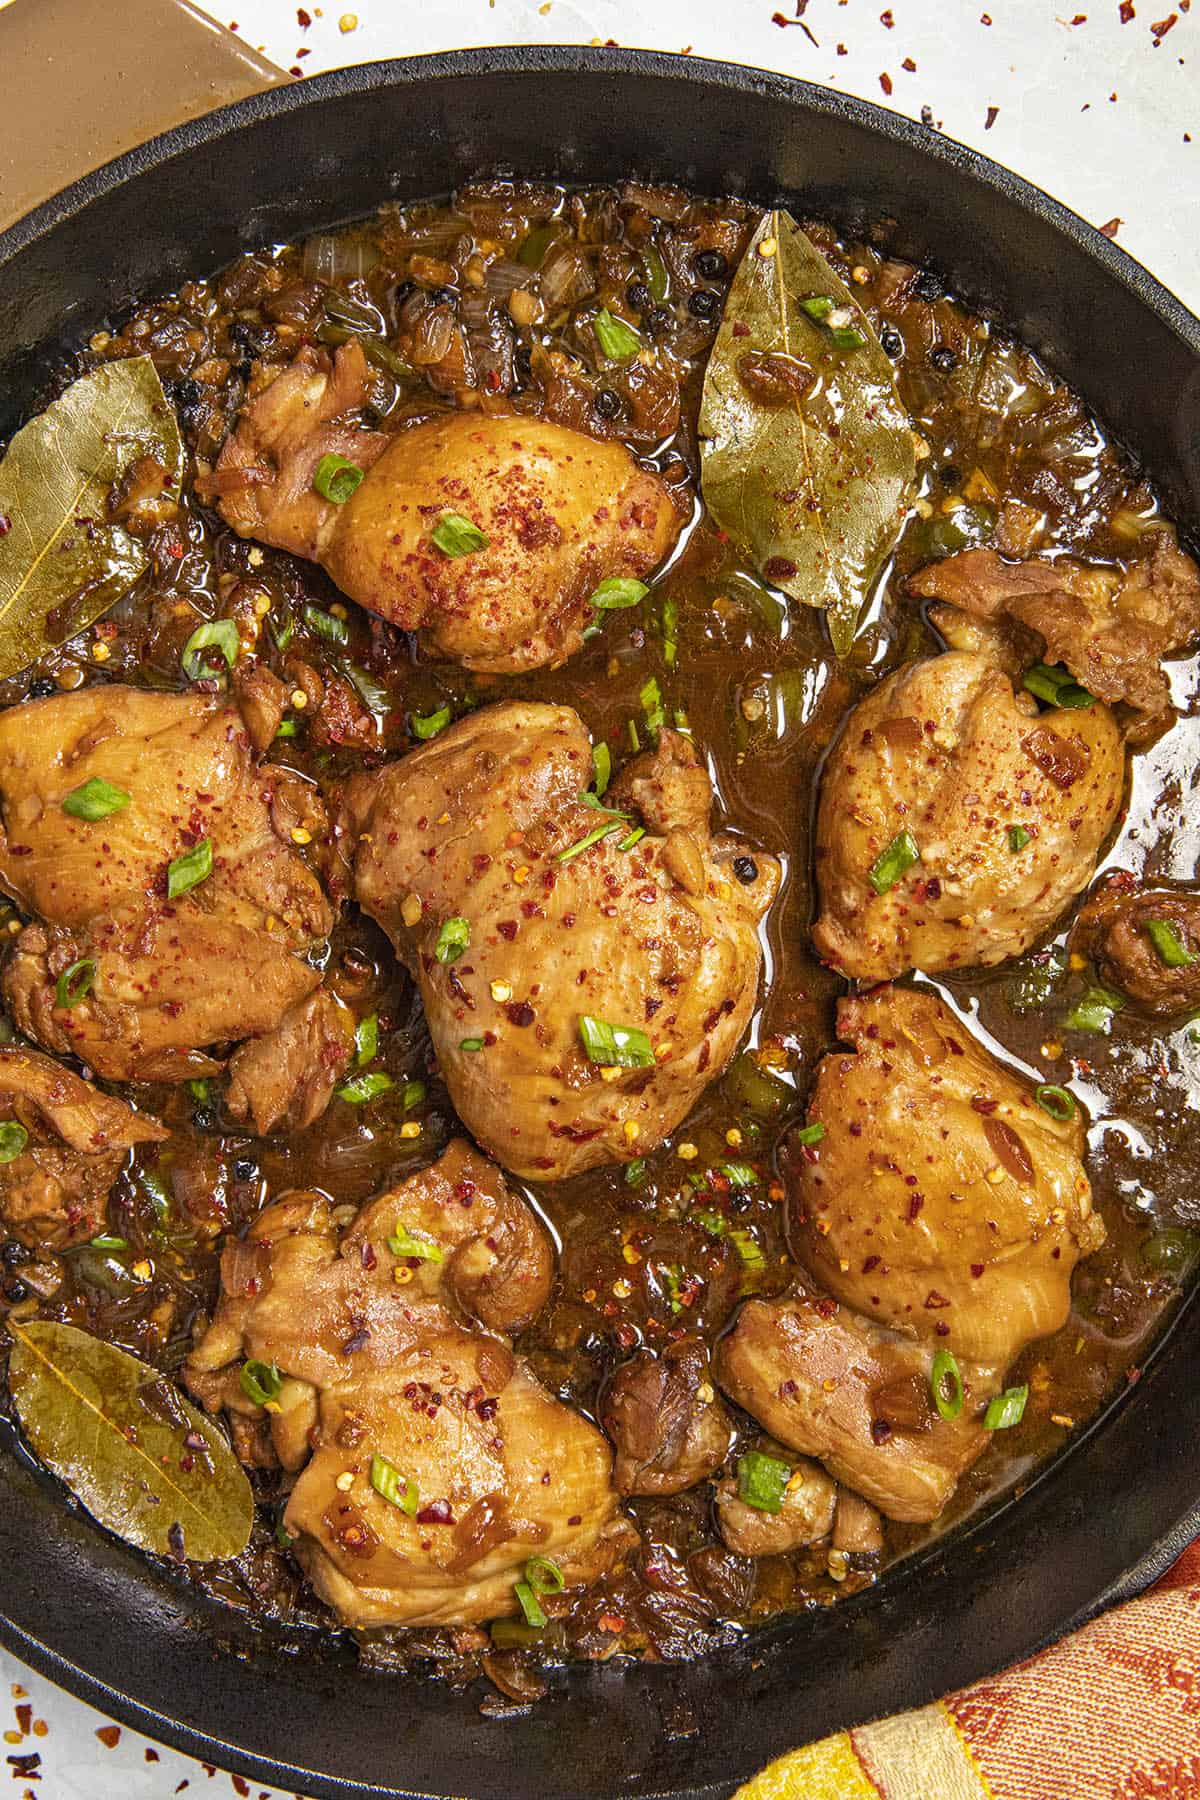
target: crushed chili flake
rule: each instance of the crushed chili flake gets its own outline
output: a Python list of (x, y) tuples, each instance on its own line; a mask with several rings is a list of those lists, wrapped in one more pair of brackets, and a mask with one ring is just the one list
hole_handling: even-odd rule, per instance
[(1120, 217), (1114, 217), (1098, 228), (1101, 235), (1111, 240), (1116, 238), (1119, 229), (1123, 221)]
[(993, 126), (1000, 110), (998, 106), (993, 105), (989, 105), (986, 113), (984, 129), (989, 131)]
[(891, 77), (888, 73), (884, 72), (879, 75), (880, 86), (885, 95), (890, 96), (893, 92), (893, 85)]
[(1178, 14), (1173, 12), (1164, 19), (1151, 25), (1150, 29), (1155, 42), (1155, 48), (1178, 21)]
[(1133, 0), (1121, 0), (1119, 7), (1119, 16), (1121, 24), (1128, 24), (1137, 16)]
[(116, 1747), (121, 1737), (121, 1728), (116, 1725), (108, 1725), (96, 1729), (95, 1736), (107, 1747), (111, 1749)]

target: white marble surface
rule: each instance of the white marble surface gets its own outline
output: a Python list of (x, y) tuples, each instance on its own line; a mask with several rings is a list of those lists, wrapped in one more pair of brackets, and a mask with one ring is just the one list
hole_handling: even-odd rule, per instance
[[(752, 0), (666, 0), (640, 10), (613, 0), (450, 0), (421, 8), (400, 0), (347, 0), (299, 11), (284, 0), (230, 0), (230, 9), (206, 8), (284, 67), (308, 75), (347, 63), (448, 48), (514, 42), (606, 43), (662, 48), (768, 66), (856, 94), (919, 118), (927, 106), (937, 127), (1021, 172), (1098, 225), (1118, 219), (1117, 240), (1200, 311), (1200, 11), (1183, 0), (1058, 0), (896, 0), (888, 10), (877, 0), (808, 0), (795, 23), (796, 0)], [(11, 1794), (32, 1800), (166, 1800), (166, 1796), (237, 1793), (268, 1800), (267, 1790), (198, 1765), (124, 1730), (113, 1748), (95, 1735), (108, 1722), (0, 1652), (0, 1730), (6, 1731), (5, 1755), (39, 1754), (38, 1782), (24, 1784), (17, 1769)], [(27, 1705), (47, 1730), (20, 1732), (16, 1708)]]

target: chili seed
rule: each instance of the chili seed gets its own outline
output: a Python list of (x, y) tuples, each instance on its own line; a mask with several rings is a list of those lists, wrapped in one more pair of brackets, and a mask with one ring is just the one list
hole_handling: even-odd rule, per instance
[(625, 296), (630, 308), (640, 313), (648, 312), (653, 307), (653, 297), (647, 284), (639, 279), (629, 283), (625, 291)]
[(698, 275), (705, 280), (717, 280), (726, 274), (727, 266), (726, 258), (720, 251), (713, 249), (699, 251), (693, 260), (693, 267)]
[(697, 289), (690, 294), (688, 300), (689, 311), (696, 317), (704, 321), (709, 321), (715, 318), (720, 309), (720, 297), (710, 289)]
[(610, 388), (603, 388), (596, 394), (594, 402), (595, 410), (600, 417), (610, 420), (615, 418), (621, 410), (620, 396)]
[(940, 372), (950, 372), (958, 367), (958, 358), (955, 352), (948, 346), (941, 345), (933, 349), (930, 354), (930, 363)]
[(735, 858), (732, 865), (735, 876), (743, 885), (751, 885), (757, 880), (758, 876), (757, 864), (751, 856), (743, 855)]

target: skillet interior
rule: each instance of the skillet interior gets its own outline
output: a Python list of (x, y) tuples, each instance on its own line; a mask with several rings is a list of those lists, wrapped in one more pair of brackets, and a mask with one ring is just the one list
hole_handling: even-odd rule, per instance
[[(802, 194), (803, 209), (845, 221), (896, 217), (896, 248), (937, 264), (971, 302), (991, 307), (1088, 399), (1142, 460), (1184, 526), (1200, 515), (1200, 327), (1127, 258), (1031, 189), (907, 122), (773, 76), (662, 56), (526, 50), (475, 53), (351, 70), (253, 100), (178, 131), (77, 185), (0, 240), (0, 433), (34, 407), (50, 355), (129, 301), (225, 263), (241, 249), (360, 213), (389, 194), (428, 193), (497, 166), (569, 180), (603, 180), (631, 172), (764, 200)], [(0, 1463), (3, 1635), (13, 1649), (133, 1724), (265, 1780), (315, 1793), (514, 1795), (721, 1794), (778, 1750), (868, 1715), (917, 1703), (1032, 1649), (1087, 1611), (1153, 1547), (1184, 1536), (1200, 1481), (1200, 1403), (1188, 1371), (1200, 1332), (1195, 1305), (1186, 1305), (1140, 1383), (1024, 1497), (893, 1572), (882, 1589), (687, 1668), (577, 1669), (529, 1717), (500, 1724), (478, 1717), (475, 1697), (358, 1674), (350, 1663), (268, 1654), (232, 1620), (101, 1535), (13, 1456)], [(222, 1639), (255, 1656), (254, 1666), (216, 1650)]]

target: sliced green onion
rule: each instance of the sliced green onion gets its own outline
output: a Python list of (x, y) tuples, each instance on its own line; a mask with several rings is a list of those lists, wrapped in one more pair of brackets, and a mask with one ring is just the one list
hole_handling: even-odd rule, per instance
[(757, 1185), (759, 1178), (752, 1167), (742, 1162), (727, 1162), (719, 1165), (720, 1170), (735, 1188), (745, 1189)]
[(488, 545), (489, 540), (486, 534), (470, 520), (454, 512), (446, 512), (441, 516), (431, 532), (431, 540), (437, 549), (447, 557), (456, 559), (477, 552)]
[(438, 1264), (444, 1261), (445, 1253), (442, 1247), (427, 1237), (415, 1235), (407, 1229), (401, 1221), (397, 1220), (393, 1235), (386, 1240), (389, 1250), (398, 1257), (411, 1258)]
[(63, 971), (57, 979), (55, 994), (57, 1007), (66, 1010), (72, 1009), (83, 1001), (92, 990), (96, 973), (96, 962), (91, 959), (80, 959)]
[(357, 1022), (355, 1033), (355, 1064), (361, 1069), (375, 1059), (378, 1053), (379, 1026), (377, 1013), (370, 1013)]
[(665, 721), (665, 714), (660, 687), (656, 677), (651, 677), (640, 690), (639, 698), (645, 715), (647, 730), (653, 735), (657, 735)]
[(898, 834), (880, 854), (869, 871), (868, 879), (875, 892), (881, 896), (887, 893), (910, 867), (920, 860), (920, 851), (912, 835), (907, 830)]
[(814, 295), (801, 300), (800, 305), (802, 310), (811, 318), (817, 321), (825, 321), (834, 310), (834, 301), (831, 297), (823, 295)]
[(28, 1130), (15, 1120), (0, 1121), (0, 1165), (15, 1160), (24, 1150), (28, 1142)]
[(532, 1627), (540, 1629), (547, 1624), (547, 1618), (531, 1585), (526, 1581), (518, 1581), (515, 1585), (515, 1592), (527, 1624)]
[(559, 1565), (551, 1559), (543, 1556), (534, 1556), (525, 1564), (525, 1577), (530, 1586), (536, 1594), (557, 1593), (562, 1592), (566, 1586), (565, 1577)]
[(423, 1081), (415, 1079), (406, 1082), (402, 1093), (401, 1102), (402, 1110), (407, 1111), (411, 1110), (422, 1103), (426, 1096), (426, 1085)]
[(1028, 1398), (1029, 1390), (1027, 1383), (1006, 1390), (1000, 1395), (993, 1398), (989, 1403), (984, 1416), (984, 1425), (987, 1430), (992, 1431), (1012, 1428), (1018, 1424), (1023, 1416)]
[(654, 1067), (656, 1059), (648, 1035), (638, 1028), (619, 1025), (588, 1015), (579, 1015), (578, 1026), (583, 1045), (589, 1060), (598, 1065), (626, 1068)]
[(639, 751), (641, 747), (637, 724), (632, 718), (627, 721), (627, 731), (631, 750), (635, 753)]
[(594, 778), (594, 788), (597, 799), (602, 798), (607, 789), (611, 778), (612, 764), (611, 751), (607, 743), (603, 741), (593, 746), (592, 755)]
[(1107, 1030), (1111, 1024), (1113, 1016), (1124, 1008), (1125, 1002), (1124, 997), (1102, 986), (1095, 986), (1088, 989), (1080, 1000), (1067, 1015), (1064, 1022), (1067, 1029), (1099, 1032)]
[(628, 360), (637, 354), (641, 347), (641, 341), (637, 333), (625, 322), (617, 318), (606, 308), (601, 308), (594, 317), (593, 324), (596, 337), (602, 353), (609, 361), (619, 362)]
[(423, 741), (427, 741), (437, 735), (451, 723), (452, 710), (449, 704), (445, 704), (429, 715), (414, 715), (410, 722), (410, 728), (414, 736)]
[(679, 603), (675, 598), (669, 597), (663, 600), (662, 609), (663, 654), (668, 668), (675, 669), (678, 652), (678, 631)]
[(612, 610), (629, 608), (639, 603), (650, 590), (645, 583), (630, 577), (610, 577), (601, 582), (591, 595), (590, 604), (598, 611)]
[(312, 604), (306, 604), (303, 609), (303, 617), (306, 626), (317, 635), (329, 642), (339, 645), (345, 645), (349, 640), (349, 630), (347, 621)]
[(739, 1500), (752, 1508), (776, 1515), (782, 1508), (786, 1487), (793, 1471), (789, 1464), (759, 1451), (748, 1451), (739, 1458), (737, 1466)]
[(100, 777), (93, 777), (67, 794), (61, 802), (62, 810), (70, 816), (89, 822), (99, 821), (130, 805), (131, 795)]
[(618, 846), (619, 851), (630, 852), (646, 834), (644, 827), (638, 826), (622, 839)]
[(1025, 848), (1031, 841), (1031, 834), (1023, 825), (1014, 825), (1008, 828), (1007, 837), (1007, 845), (1010, 852), (1015, 854)]
[(128, 1240), (122, 1236), (101, 1234), (94, 1237), (90, 1240), (90, 1247), (106, 1251), (116, 1251), (128, 1249)]
[(335, 1090), (337, 1097), (351, 1105), (363, 1105), (391, 1089), (394, 1084), (391, 1076), (380, 1070), (356, 1075)]
[(796, 1142), (802, 1145), (810, 1146), (821, 1142), (826, 1134), (826, 1126), (820, 1122), (814, 1122), (797, 1130), (792, 1134)]
[(239, 1374), (239, 1384), (244, 1394), (256, 1405), (263, 1406), (276, 1402), (282, 1388), (282, 1377), (276, 1364), (250, 1358), (243, 1365)]
[(626, 1164), (623, 1173), (623, 1180), (626, 1185), (635, 1188), (641, 1186), (646, 1177), (648, 1162), (643, 1158), (638, 1158)]
[(621, 827), (622, 815), (617, 815), (610, 818), (587, 834), (570, 845), (555, 857), (555, 861), (561, 864), (572, 859)]
[(349, 500), (363, 480), (364, 471), (350, 460), (336, 453), (327, 453), (321, 457), (315, 469), (312, 486), (321, 496), (334, 504), (341, 505)]
[[(224, 676), (227, 669), (232, 669), (237, 662), (240, 649), (240, 639), (237, 624), (231, 619), (226, 618), (204, 622), (191, 634), (182, 652), (181, 667), (189, 680), (211, 679)], [(210, 647), (219, 651), (225, 667), (201, 654)]]
[(484, 1039), (480, 1037), (468, 1037), (460, 1040), (459, 1049), (464, 1052), (473, 1053), (482, 1051), (484, 1047)]
[(1188, 967), (1196, 963), (1198, 958), (1196, 953), (1189, 951), (1176, 924), (1164, 918), (1155, 918), (1144, 921), (1144, 928), (1160, 961), (1165, 967), (1174, 969)]
[(1023, 686), (1037, 697), (1051, 705), (1071, 709), (1086, 709), (1094, 703), (1094, 696), (1074, 679), (1063, 665), (1036, 664), (1024, 675)]
[(298, 734), (298, 724), (294, 718), (287, 718), (281, 721), (275, 733), (275, 739), (294, 739)]
[(729, 1229), (728, 1234), (729, 1240), (733, 1243), (741, 1261), (748, 1270), (754, 1270), (765, 1266), (765, 1257), (762, 1249), (752, 1232), (745, 1228), (738, 1227)]
[(186, 1085), (191, 1096), (199, 1105), (207, 1104), (211, 1096), (211, 1083), (206, 1079), (190, 1079)]
[(470, 927), (468, 921), (460, 916), (455, 916), (443, 921), (435, 946), (435, 957), (442, 964), (454, 963), (466, 950), (470, 942)]
[(964, 1402), (964, 1390), (959, 1366), (955, 1357), (949, 1350), (939, 1349), (934, 1356), (931, 1369), (930, 1384), (932, 1397), (939, 1416), (947, 1422), (953, 1421), (961, 1414)]
[(342, 666), (346, 676), (364, 704), (375, 718), (382, 718), (390, 709), (390, 697), (386, 688), (375, 680), (366, 670), (356, 663), (347, 660)]
[(189, 891), (204, 881), (212, 872), (213, 862), (211, 840), (203, 839), (190, 850), (170, 862), (168, 866), (168, 898), (174, 899)]
[(369, 1477), (372, 1488), (384, 1499), (411, 1517), (418, 1511), (419, 1497), (417, 1483), (411, 1479), (403, 1476), (389, 1459), (377, 1453), (372, 1453)]
[(269, 628), (277, 648), (281, 652), (285, 651), (291, 643), (295, 630), (295, 618), (289, 615), (282, 626), (277, 626), (273, 620), (268, 620)]
[(1066, 1123), (1076, 1115), (1077, 1103), (1069, 1091), (1061, 1086), (1050, 1084), (1041, 1084), (1035, 1090), (1034, 1097), (1036, 1102), (1047, 1114), (1058, 1122)]
[(617, 819), (627, 821), (631, 819), (632, 815), (610, 806), (604, 806), (597, 794), (591, 791), (587, 791), (580, 796), (580, 803), (592, 810), (599, 811)]

